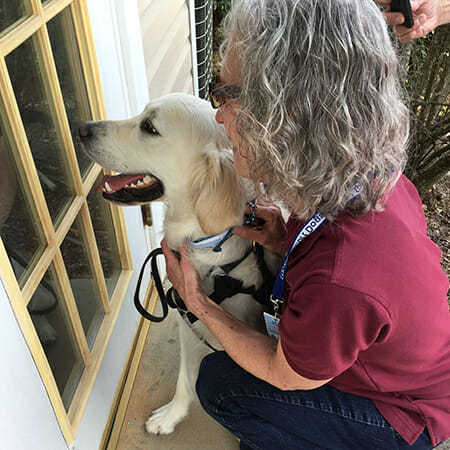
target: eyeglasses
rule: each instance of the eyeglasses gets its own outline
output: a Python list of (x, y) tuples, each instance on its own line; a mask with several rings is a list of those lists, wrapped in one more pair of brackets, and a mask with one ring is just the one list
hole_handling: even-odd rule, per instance
[(209, 88), (209, 99), (212, 107), (216, 109), (223, 105), (226, 101), (231, 99), (235, 99), (239, 97), (241, 93), (241, 88), (231, 85), (224, 84), (220, 83), (218, 77), (213, 77), (208, 84)]

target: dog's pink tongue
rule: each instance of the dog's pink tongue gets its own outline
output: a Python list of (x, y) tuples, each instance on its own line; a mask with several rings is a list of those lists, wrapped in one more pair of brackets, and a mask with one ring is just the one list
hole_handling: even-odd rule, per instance
[[(118, 175), (105, 175), (99, 185), (95, 189), (96, 193), (97, 192), (104, 189), (108, 192), (114, 192), (119, 190), (123, 188), (127, 184), (133, 183), (137, 181), (142, 179), (145, 175), (132, 175), (120, 174)], [(109, 183), (107, 188), (106, 183)]]

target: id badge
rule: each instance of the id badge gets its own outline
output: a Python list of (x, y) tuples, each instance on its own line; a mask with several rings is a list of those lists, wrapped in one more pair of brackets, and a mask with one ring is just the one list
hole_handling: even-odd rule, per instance
[(280, 319), (266, 312), (264, 312), (264, 318), (268, 335), (278, 340), (280, 336), (279, 335), (278, 325), (280, 320)]

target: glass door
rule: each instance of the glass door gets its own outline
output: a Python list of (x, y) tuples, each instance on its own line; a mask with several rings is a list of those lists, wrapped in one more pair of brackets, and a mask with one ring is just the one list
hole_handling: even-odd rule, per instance
[(80, 143), (77, 130), (79, 121), (105, 119), (105, 113), (85, 0), (0, 0), (0, 270), (15, 312), (46, 388), (67, 442), (72, 442), (104, 354), (131, 276), (131, 259), (121, 210), (106, 203), (94, 189), (103, 171), (87, 157)]

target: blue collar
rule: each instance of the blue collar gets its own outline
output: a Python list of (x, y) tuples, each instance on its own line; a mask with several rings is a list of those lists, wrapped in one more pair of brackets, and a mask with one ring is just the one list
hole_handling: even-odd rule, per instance
[(208, 236), (197, 239), (189, 242), (190, 246), (195, 249), (206, 248), (212, 248), (214, 252), (220, 252), (225, 241), (231, 237), (234, 227), (230, 227), (222, 233)]
[[(234, 227), (230, 227), (222, 233), (208, 236), (197, 239), (189, 242), (190, 246), (195, 249), (204, 248), (211, 248), (212, 246), (214, 252), (219, 252), (222, 250), (222, 246), (225, 241), (231, 237)], [(252, 210), (252, 214), (244, 215), (244, 220), (242, 224), (252, 226), (258, 226), (258, 221), (256, 215), (256, 199), (252, 202), (248, 202)]]

